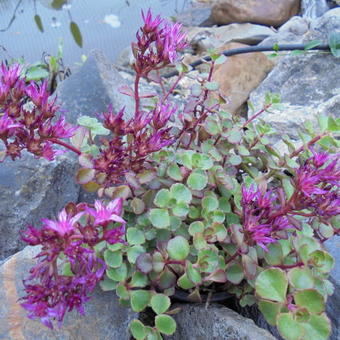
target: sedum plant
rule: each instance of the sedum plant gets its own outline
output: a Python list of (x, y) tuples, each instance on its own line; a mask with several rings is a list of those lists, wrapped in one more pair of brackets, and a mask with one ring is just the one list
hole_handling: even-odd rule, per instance
[[(279, 97), (268, 93), (262, 109), (247, 120), (222, 109), (225, 100), (218, 92), (218, 84), (211, 79), (215, 65), (225, 62), (225, 58), (212, 51), (209, 73), (198, 76), (184, 107), (175, 106), (173, 95), (178, 84), (189, 70), (179, 62), (178, 52), (187, 46), (179, 24), (170, 24), (148, 12), (142, 16), (144, 23), (132, 47), (136, 60), (134, 66), (136, 77), (132, 88), (125, 87), (121, 92), (134, 98), (135, 108), (131, 119), (125, 119), (125, 109), (115, 113), (110, 107), (102, 116), (102, 121), (85, 116), (78, 119), (79, 127), (69, 126), (63, 117), (53, 120), (58, 107), (49, 100), (45, 85), (26, 84), (17, 66), (0, 68), (0, 137), (5, 147), (1, 156), (16, 159), (24, 149), (38, 157), (53, 159), (62, 151), (55, 144), (75, 152), (79, 157), (80, 167), (75, 178), (87, 190), (99, 193), (95, 203), (69, 203), (60, 213), (57, 220), (43, 220), (41, 229), (29, 226), (22, 238), (29, 244), (42, 246), (37, 265), (30, 270), (30, 276), (24, 281), (26, 294), (21, 301), (30, 318), (38, 318), (51, 329), (54, 321), (61, 323), (66, 312), (75, 308), (83, 314), (85, 304), (97, 283), (105, 291), (115, 291), (121, 303), (140, 313), (150, 307), (155, 317), (152, 324), (145, 325), (139, 320), (131, 321), (130, 330), (135, 339), (159, 339), (176, 331), (176, 323), (172, 315), (179, 312), (180, 308), (173, 308), (171, 298), (185, 295), (187, 301), (197, 302), (214, 300), (214, 295), (222, 292), (237, 299), (242, 307), (256, 304), (269, 324), (276, 326), (284, 339), (327, 339), (332, 328), (324, 310), (327, 298), (335, 289), (327, 277), (335, 262), (323, 245), (326, 240), (339, 233), (339, 187), (338, 136), (340, 121), (320, 114), (317, 127), (307, 122), (300, 132), (301, 142), (298, 146), (285, 134), (281, 139), (287, 150), (281, 153), (271, 141), (276, 131), (260, 118), (263, 112), (279, 108)], [(141, 77), (152, 80), (160, 87), (160, 94), (142, 94), (140, 86)], [(165, 83), (159, 72), (177, 61), (178, 77), (171, 83)], [(33, 103), (31, 109), (27, 110), (27, 102)], [(71, 144), (61, 140), (70, 137)]]

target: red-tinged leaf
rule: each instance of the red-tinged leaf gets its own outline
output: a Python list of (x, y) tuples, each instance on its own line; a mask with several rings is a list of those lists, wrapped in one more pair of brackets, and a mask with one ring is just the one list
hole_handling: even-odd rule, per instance
[(249, 256), (244, 254), (243, 256), (242, 254), (242, 264), (244, 269), (244, 273), (246, 277), (250, 280), (251, 280), (255, 279), (256, 275), (257, 267), (257, 263)]
[(71, 144), (75, 147), (79, 149), (81, 148), (85, 139), (88, 135), (88, 129), (84, 127), (80, 126), (76, 131), (74, 135), (70, 138)]
[(79, 163), (82, 167), (91, 169), (93, 168), (93, 164), (92, 155), (86, 154), (81, 154), (79, 157)]
[(76, 177), (78, 183), (81, 184), (85, 184), (89, 182), (94, 178), (95, 174), (95, 170), (93, 169), (92, 169), (83, 168), (79, 169), (77, 174)]
[(136, 261), (136, 265), (137, 267), (142, 273), (147, 274), (152, 270), (153, 266), (152, 260), (152, 256), (148, 253), (144, 253), (140, 255), (139, 255)]
[(212, 273), (208, 276), (204, 278), (204, 281), (212, 281), (221, 283), (225, 283), (227, 281), (227, 277), (225, 271), (221, 269), (219, 269)]
[(129, 96), (134, 97), (134, 92), (132, 88), (130, 86), (126, 85), (123, 85), (119, 87), (118, 90), (121, 94), (124, 94)]

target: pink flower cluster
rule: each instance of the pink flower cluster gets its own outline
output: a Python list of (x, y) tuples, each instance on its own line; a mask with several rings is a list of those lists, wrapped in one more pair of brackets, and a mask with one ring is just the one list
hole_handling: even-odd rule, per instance
[(59, 138), (68, 138), (72, 136), (77, 128), (66, 123), (63, 116), (53, 122), (53, 120), (59, 108), (54, 101), (49, 101), (49, 94), (46, 81), (39, 86), (33, 82), (26, 84), (25, 79), (21, 76), (21, 67), (17, 64), (8, 67), (3, 62), (0, 67), (0, 137), (6, 149), (0, 152), (0, 160), (3, 160), (6, 156), (10, 156), (14, 160), (21, 155), (22, 150), (25, 149), (38, 157), (43, 157), (52, 161), (57, 154), (64, 152), (53, 148), (53, 144), (58, 142)]
[(113, 133), (113, 137), (109, 140), (102, 140), (104, 147), (100, 148), (100, 153), (97, 157), (93, 157), (93, 168), (99, 173), (106, 174), (105, 181), (107, 186), (124, 182), (124, 175), (129, 172), (138, 173), (145, 168), (145, 160), (150, 154), (170, 145), (175, 142), (175, 137), (171, 134), (169, 126), (167, 127), (169, 120), (177, 110), (169, 104), (158, 104), (152, 111), (142, 111), (133, 118), (125, 122), (123, 118), (124, 113), (124, 109), (117, 114), (114, 113), (111, 107), (104, 115), (104, 126)]
[(144, 23), (137, 35), (137, 43), (132, 43), (132, 48), (136, 61), (134, 65), (136, 73), (141, 76), (145, 76), (152, 70), (159, 69), (171, 63), (175, 62), (178, 58), (178, 52), (187, 46), (185, 33), (181, 32), (182, 26), (180, 23), (171, 24), (157, 16), (153, 18), (150, 9), (146, 15), (142, 11), (142, 16)]
[(248, 188), (242, 187), (243, 228), (246, 243), (251, 246), (257, 244), (267, 251), (267, 245), (276, 242), (276, 240), (288, 237), (285, 230), (299, 228), (300, 222), (293, 217), (296, 216), (303, 216), (307, 218), (318, 218), (322, 223), (329, 224), (329, 219), (340, 213), (340, 178), (339, 155), (331, 156), (325, 153), (317, 153), (312, 149), (313, 156), (306, 160), (304, 164), (297, 169), (296, 174), (292, 180), (295, 190), (291, 197), (288, 200), (281, 189), (276, 192), (270, 191), (263, 193), (253, 187)]
[[(66, 312), (76, 309), (82, 314), (84, 313), (84, 303), (89, 299), (89, 295), (104, 275), (106, 268), (105, 262), (97, 256), (94, 248), (98, 243), (105, 241), (109, 244), (114, 244), (118, 242), (124, 242), (125, 230), (125, 222), (122, 218), (123, 203), (122, 199), (116, 199), (105, 205), (100, 201), (96, 201), (93, 207), (83, 203), (77, 205), (71, 204), (59, 213), (58, 220), (42, 219), (43, 225), (39, 230), (30, 225), (23, 235), (23, 240), (33, 246), (41, 245), (41, 251), (37, 256), (38, 262), (30, 271), (30, 276), (24, 282), (25, 290), (27, 295), (22, 298), (22, 305), (28, 312), (30, 319), (39, 318), (45, 326), (53, 328), (53, 321), (62, 322)], [(62, 266), (68, 266), (69, 272), (63, 272)]]

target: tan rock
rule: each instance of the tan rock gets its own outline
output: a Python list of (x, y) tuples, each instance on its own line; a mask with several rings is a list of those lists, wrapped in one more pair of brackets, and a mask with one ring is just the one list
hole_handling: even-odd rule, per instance
[(247, 22), (255, 23), (277, 27), (283, 24), (291, 17), (298, 13), (300, 6), (300, 0), (223, 0), (219, 0), (212, 8), (211, 17), (211, 21), (216, 24), (226, 24), (238, 22), (238, 23)]
[[(273, 62), (267, 58), (264, 54), (260, 52), (252, 53), (243, 54), (227, 57), (227, 60), (222, 64), (216, 66), (213, 75), (213, 80), (220, 84), (220, 93), (228, 99), (228, 103), (222, 107), (232, 113), (236, 113), (247, 100), (251, 91), (253, 91), (262, 81), (274, 66)], [(243, 47), (246, 47), (247, 45), (236, 43), (230, 43), (220, 47), (220, 51)]]
[(52, 330), (44, 326), (37, 320), (31, 320), (27, 318), (26, 312), (20, 305), (18, 299), (24, 295), (22, 280), (28, 276), (28, 272), (35, 262), (33, 258), (39, 251), (39, 247), (26, 247), (24, 250), (16, 254), (3, 263), (0, 267), (0, 339), (7, 340), (119, 340), (126, 340), (131, 338), (128, 332), (128, 325), (131, 320), (136, 317), (136, 313), (131, 312), (128, 308), (120, 306), (117, 298), (113, 292), (103, 292), (99, 289), (95, 291), (92, 297), (85, 305), (85, 316), (81, 316), (75, 311), (69, 312), (66, 316), (62, 327)]

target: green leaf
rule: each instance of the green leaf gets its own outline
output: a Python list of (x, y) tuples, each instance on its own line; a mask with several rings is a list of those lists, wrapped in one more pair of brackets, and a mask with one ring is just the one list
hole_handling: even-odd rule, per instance
[(41, 66), (37, 65), (39, 66), (33, 66), (28, 68), (25, 75), (26, 75), (26, 80), (29, 81), (33, 80), (34, 81), (38, 81), (46, 78), (49, 77), (49, 73), (47, 69), (45, 67)]
[(40, 16), (36, 14), (34, 17), (34, 20), (40, 32), (44, 32), (44, 30), (41, 18)]
[(329, 319), (325, 316), (327, 315), (321, 314), (323, 315), (311, 315), (308, 321), (308, 323), (303, 323), (301, 324), (304, 329), (305, 333), (305, 339), (326, 340), (329, 336), (331, 332), (331, 325)]
[(241, 164), (242, 162), (242, 158), (238, 155), (231, 155), (228, 160), (230, 164), (235, 165), (235, 166)]
[(145, 209), (145, 203), (140, 199), (136, 197), (132, 199), (130, 203), (132, 208), (133, 212), (138, 215), (143, 213)]
[(306, 51), (318, 46), (322, 44), (323, 43), (319, 40), (314, 40), (312, 41), (311, 41), (305, 44), (304, 50)]
[(146, 286), (149, 282), (147, 275), (146, 275), (142, 273), (137, 271), (132, 276), (131, 281), (129, 284), (130, 287), (135, 288), (142, 288)]
[(128, 259), (129, 262), (134, 264), (136, 261), (139, 255), (145, 252), (145, 248), (139, 245), (134, 245), (136, 246), (129, 247), (127, 251), (127, 255)]
[(167, 207), (171, 198), (170, 191), (167, 189), (160, 189), (162, 190), (158, 191), (155, 197), (154, 202), (155, 205), (161, 208), (163, 208)]
[(120, 251), (112, 252), (111, 250), (107, 249), (104, 253), (104, 259), (107, 265), (113, 268), (117, 268), (121, 266), (122, 264), (122, 254)]
[(273, 243), (268, 246), (268, 252), (266, 252), (264, 253), (264, 257), (268, 264), (273, 265), (278, 265), (282, 263), (283, 259), (283, 252), (280, 243)]
[(146, 290), (134, 290), (130, 292), (131, 298), (131, 308), (136, 312), (140, 312), (142, 311), (149, 305), (151, 296), (151, 292)]
[(321, 250), (315, 250), (314, 252), (310, 253), (309, 258), (311, 260), (312, 260), (316, 268), (322, 272), (329, 273), (333, 267), (334, 265), (334, 259), (328, 252)]
[(256, 279), (255, 283), (256, 293), (262, 298), (270, 300), (284, 303), (286, 299), (286, 294), (288, 285), (288, 281), (286, 275), (284, 271), (278, 268), (274, 268), (270, 269), (267, 269), (261, 272)]
[(117, 283), (117, 282), (112, 280), (108, 278), (103, 279), (105, 280), (101, 280), (99, 284), (101, 289), (104, 291), (111, 291), (115, 289), (116, 289)]
[(205, 84), (205, 88), (211, 91), (217, 91), (219, 88), (219, 83), (217, 82), (206, 82)]
[(190, 174), (187, 180), (187, 184), (191, 189), (196, 190), (203, 190), (206, 186), (208, 182), (208, 178), (204, 171), (200, 170), (201, 169), (196, 169)]
[(297, 291), (294, 295), (295, 304), (301, 307), (305, 307), (310, 313), (313, 313), (317, 314), (323, 312), (325, 308), (325, 302), (323, 297), (319, 292), (314, 289), (304, 289), (306, 290)]
[(145, 238), (144, 233), (140, 230), (134, 227), (131, 227), (127, 229), (127, 242), (131, 245), (137, 245), (145, 243)]
[(106, 273), (109, 278), (115, 281), (123, 281), (126, 279), (127, 275), (127, 267), (125, 263), (123, 263), (120, 267), (116, 268), (110, 268), (106, 270)]
[(273, 326), (277, 325), (276, 324), (276, 320), (277, 316), (281, 310), (282, 306), (282, 304), (277, 303), (269, 301), (266, 301), (260, 300), (258, 304), (260, 310), (263, 315), (268, 323)]
[(145, 339), (146, 335), (146, 330), (144, 325), (141, 321), (137, 320), (133, 320), (129, 325), (131, 333), (136, 340), (141, 340)]
[(211, 212), (215, 210), (219, 207), (219, 203), (218, 199), (214, 196), (207, 196), (202, 199), (202, 207), (208, 211)]
[(220, 125), (218, 121), (214, 118), (210, 116), (205, 120), (204, 124), (204, 128), (208, 134), (209, 133), (211, 135), (216, 135), (222, 132), (221, 126)]
[(177, 282), (178, 286), (186, 290), (195, 287), (195, 284), (188, 278), (187, 274), (183, 274), (178, 280)]
[(170, 217), (167, 209), (151, 209), (150, 212), (150, 220), (153, 226), (157, 228), (163, 229), (169, 227), (170, 225)]
[(177, 163), (173, 163), (172, 165), (171, 163), (167, 169), (167, 173), (169, 177), (176, 181), (181, 181), (183, 178), (183, 176)]
[(329, 117), (328, 120), (328, 130), (332, 132), (336, 132), (340, 130), (340, 127), (336, 120), (332, 117)]
[(203, 222), (199, 221), (194, 221), (196, 222), (192, 222), (189, 227), (189, 234), (192, 236), (197, 233), (201, 233), (203, 232), (205, 227)]
[(184, 217), (188, 214), (189, 210), (189, 205), (183, 202), (180, 202), (176, 204), (176, 205), (172, 210), (172, 211), (175, 216)]
[(129, 291), (125, 285), (123, 284), (119, 284), (118, 286), (117, 284), (116, 290), (117, 296), (121, 299), (125, 300), (129, 300), (130, 296)]
[(187, 261), (186, 264), (186, 272), (187, 276), (191, 282), (192, 281), (195, 284), (200, 284), (202, 281), (201, 275), (199, 271), (193, 267), (192, 263)]
[(232, 144), (238, 144), (242, 139), (242, 134), (240, 130), (238, 129), (232, 129), (228, 134), (227, 140)]
[(184, 184), (180, 183), (176, 183), (171, 186), (170, 191), (172, 198), (175, 198), (177, 202), (181, 202), (190, 203), (192, 199), (192, 195), (191, 192)]
[(152, 296), (150, 303), (150, 305), (153, 310), (156, 314), (161, 314), (167, 311), (169, 308), (171, 304), (170, 298), (167, 296), (163, 294), (156, 294)]
[(167, 245), (167, 251), (169, 255), (172, 259), (180, 261), (186, 259), (189, 254), (190, 248), (188, 241), (183, 237), (181, 236), (176, 236), (176, 237), (170, 240), (169, 241)]
[(311, 272), (308, 268), (294, 268), (288, 271), (288, 278), (290, 283), (294, 288), (299, 289), (313, 288), (314, 286), (314, 280), (313, 276)]
[(74, 276), (74, 273), (72, 271), (70, 262), (65, 262), (67, 263), (64, 263), (62, 271), (62, 275), (67, 276), (72, 276), (70, 277)]
[(164, 334), (168, 335), (172, 335), (176, 330), (176, 323), (175, 321), (171, 316), (162, 314), (161, 315), (157, 315), (155, 318), (155, 325), (158, 331)]
[(219, 56), (215, 61), (215, 65), (219, 65), (224, 63), (227, 59), (227, 57), (222, 54), (222, 55)]
[(331, 51), (332, 55), (337, 58), (340, 57), (340, 36), (339, 32), (335, 31), (332, 31), (329, 35), (328, 40)]
[(82, 47), (83, 43), (82, 35), (81, 34), (80, 30), (78, 26), (75, 22), (71, 21), (70, 24), (70, 30), (72, 34), (74, 40), (79, 47)]
[(192, 162), (193, 166), (199, 168), (203, 170), (208, 170), (212, 168), (214, 163), (213, 162), (211, 158), (208, 155), (196, 153), (192, 155)]
[(282, 313), (278, 315), (277, 320), (277, 324), (278, 330), (280, 334), (284, 339), (289, 340), (302, 340), (304, 334), (302, 326), (298, 322), (294, 320), (293, 315), (289, 313)]
[(236, 263), (229, 266), (226, 270), (226, 275), (228, 280), (232, 283), (237, 285), (238, 284), (242, 281), (244, 277), (244, 273), (243, 268), (240, 264)]

